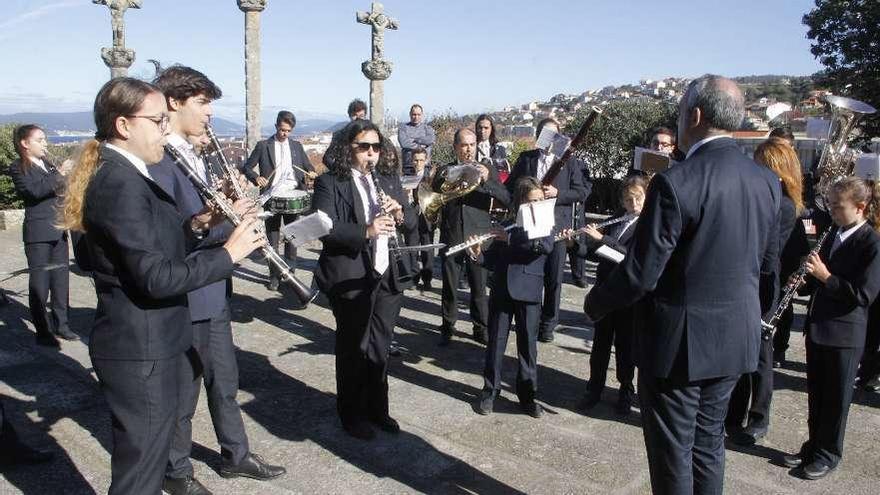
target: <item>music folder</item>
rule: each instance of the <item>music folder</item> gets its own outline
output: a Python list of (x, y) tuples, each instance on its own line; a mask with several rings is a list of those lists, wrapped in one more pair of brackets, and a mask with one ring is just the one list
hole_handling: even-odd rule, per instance
[(633, 169), (640, 170), (650, 174), (661, 172), (669, 168), (670, 162), (670, 157), (666, 154), (645, 148), (639, 147), (634, 148), (634, 160)]

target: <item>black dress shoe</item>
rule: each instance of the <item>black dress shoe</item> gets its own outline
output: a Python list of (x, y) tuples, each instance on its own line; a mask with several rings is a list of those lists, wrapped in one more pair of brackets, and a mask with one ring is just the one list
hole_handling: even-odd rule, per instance
[(56, 348), (60, 348), (60, 343), (56, 337), (49, 333), (47, 334), (38, 334), (36, 337), (36, 344), (43, 346)]
[(391, 434), (397, 434), (400, 432), (400, 428), (399, 424), (396, 420), (389, 416), (384, 416), (386, 417), (371, 420), (373, 423), (378, 426), (381, 430)]
[(546, 343), (550, 343), (554, 341), (554, 332), (552, 331), (546, 331), (544, 332), (540, 332), (538, 336), (538, 341)]
[(54, 454), (49, 451), (37, 449), (21, 443), (16, 440), (16, 444), (9, 446), (3, 446), (3, 451), (0, 455), (0, 465), (31, 464), (36, 464), (48, 462), (54, 458)]
[(578, 280), (574, 280), (573, 283), (574, 285), (580, 288), (585, 288), (588, 286), (587, 285), (585, 281), (580, 279), (576, 279)]
[(71, 341), (75, 340), (79, 340), (79, 336), (75, 333), (70, 330), (68, 326), (65, 325), (53, 331), (54, 335), (63, 339)]
[(343, 423), (343, 429), (352, 437), (367, 441), (373, 440), (376, 435), (372, 427), (366, 421), (355, 421), (348, 423)]
[(874, 377), (864, 382), (863, 388), (867, 391), (874, 392), (880, 392), (880, 378)]
[(488, 344), (488, 336), (486, 328), (474, 328), (473, 333), (473, 338), (475, 341), (484, 345)]
[(170, 495), (212, 495), (212, 492), (209, 490), (196, 479), (193, 477), (190, 476), (182, 478), (174, 478), (166, 477), (163, 482), (163, 492), (164, 492)]
[(730, 439), (735, 444), (741, 446), (752, 446), (765, 437), (768, 430), (766, 427), (758, 427), (750, 425), (731, 435)]
[(601, 397), (601, 393), (597, 393), (590, 390), (585, 395), (577, 405), (577, 409), (583, 411), (591, 410), (593, 408), (600, 402)]
[(488, 415), (493, 412), (494, 402), (494, 395), (490, 394), (483, 394), (480, 398), (475, 405), (475, 410), (478, 414), (483, 415)]
[(248, 453), (239, 465), (221, 465), (219, 473), (223, 478), (244, 477), (259, 480), (268, 480), (276, 478), (286, 473), (286, 469), (282, 466), (278, 466), (267, 464), (258, 454)]
[(781, 460), (782, 464), (790, 468), (797, 468), (803, 464), (803, 456), (799, 453), (795, 454), (788, 454), (783, 456)]
[(397, 342), (394, 341), (393, 340), (389, 346), (389, 355), (393, 357), (398, 357), (401, 355), (401, 351), (399, 346), (398, 346)]
[(627, 391), (621, 391), (618, 396), (617, 402), (615, 406), (615, 411), (618, 415), (625, 416), (629, 415), (631, 413), (632, 401), (632, 394)]
[(523, 412), (534, 418), (540, 418), (543, 414), (543, 409), (541, 405), (534, 401), (529, 401), (531, 402), (521, 403), (520, 406)]
[(817, 480), (822, 478), (829, 474), (833, 469), (833, 468), (820, 461), (813, 461), (813, 462), (803, 467), (802, 473), (805, 478), (809, 480)]
[(772, 367), (775, 368), (782, 368), (785, 362), (785, 354), (783, 353), (774, 353)]
[(440, 337), (439, 346), (444, 347), (449, 346), (452, 340), (452, 332), (450, 331), (441, 330)]

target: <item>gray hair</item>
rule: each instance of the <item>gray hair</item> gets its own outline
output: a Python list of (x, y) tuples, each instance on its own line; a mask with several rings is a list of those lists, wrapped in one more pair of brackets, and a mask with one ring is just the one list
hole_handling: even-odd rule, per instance
[[(744, 98), (734, 82), (721, 76), (708, 74), (689, 82), (686, 94), (686, 110), (689, 115), (695, 108), (699, 107), (706, 121), (711, 128), (729, 131), (734, 131), (739, 129), (745, 117)], [(730, 90), (732, 85), (735, 90)]]

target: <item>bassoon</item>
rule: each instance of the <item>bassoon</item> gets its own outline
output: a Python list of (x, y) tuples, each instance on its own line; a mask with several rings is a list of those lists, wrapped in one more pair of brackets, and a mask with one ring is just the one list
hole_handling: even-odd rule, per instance
[(542, 185), (551, 185), (563, 167), (570, 158), (576, 148), (580, 146), (585, 139), (589, 131), (602, 113), (601, 107), (593, 106), (590, 112), (581, 126), (577, 134), (561, 157), (554, 162), (547, 171), (542, 180)]

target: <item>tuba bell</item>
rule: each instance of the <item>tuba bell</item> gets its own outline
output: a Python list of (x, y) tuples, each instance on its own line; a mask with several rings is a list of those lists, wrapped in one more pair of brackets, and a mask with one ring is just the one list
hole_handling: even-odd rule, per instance
[(816, 203), (822, 210), (827, 210), (824, 199), (831, 185), (842, 178), (852, 174), (856, 156), (853, 150), (848, 148), (848, 140), (856, 125), (863, 116), (875, 113), (876, 109), (861, 101), (844, 97), (830, 95), (825, 98), (831, 108), (831, 116), (828, 137), (822, 151), (817, 170), (819, 180), (816, 189)]
[(446, 167), (439, 172), (442, 182), (439, 187), (439, 192), (435, 192), (428, 183), (420, 184), (417, 194), (420, 209), (429, 223), (435, 224), (439, 216), (440, 209), (451, 200), (464, 196), (476, 189), (481, 183), (480, 168), (474, 162)]

